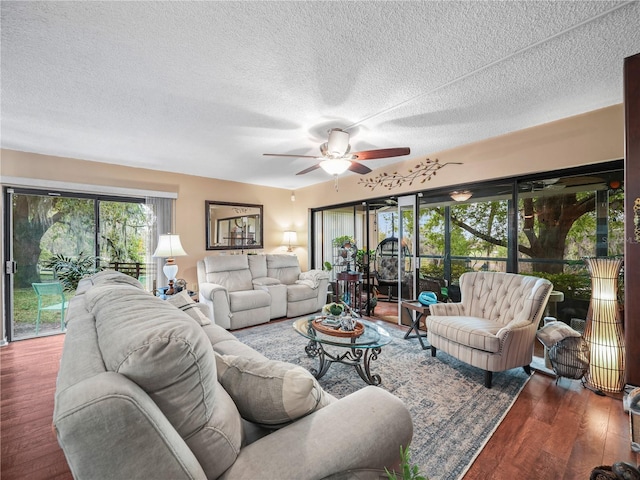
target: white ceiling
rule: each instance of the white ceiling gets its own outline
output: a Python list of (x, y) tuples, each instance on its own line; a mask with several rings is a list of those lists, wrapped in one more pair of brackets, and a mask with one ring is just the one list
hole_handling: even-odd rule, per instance
[[(263, 152), (315, 155), (331, 127), (343, 127), (351, 133), (352, 151), (376, 148), (411, 147), (412, 157), (423, 158), (435, 152), (623, 102), (622, 59), (640, 52), (640, 2), (593, 1), (442, 1), (361, 2), (347, 1), (235, 2), (1, 1), (1, 144), (3, 148), (162, 170), (292, 189), (329, 180), (321, 169), (300, 177), (294, 174), (313, 164), (315, 160), (261, 156)], [(408, 157), (366, 161), (374, 169)]]

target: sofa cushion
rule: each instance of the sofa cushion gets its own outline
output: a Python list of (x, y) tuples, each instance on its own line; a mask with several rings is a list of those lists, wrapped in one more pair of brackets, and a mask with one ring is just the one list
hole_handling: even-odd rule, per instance
[[(242, 442), (242, 430), (239, 414), (233, 403), (217, 398), (218, 384), (213, 349), (202, 327), (185, 313), (145, 291), (128, 285), (99, 285), (85, 292), (87, 308), (94, 314), (100, 350), (107, 370), (122, 374), (137, 384), (146, 392), (189, 445), (210, 478), (216, 478), (234, 462)], [(222, 417), (214, 412), (218, 407), (218, 401), (224, 402), (226, 415)], [(210, 451), (217, 451), (215, 460), (208, 458)]]
[(278, 279), (281, 283), (289, 285), (295, 283), (299, 278), (301, 271), (298, 259), (296, 255), (272, 254), (266, 254), (267, 264), (267, 276)]
[(233, 292), (229, 294), (230, 308), (233, 313), (247, 310), (251, 310), (259, 308), (268, 307), (271, 305), (271, 297), (268, 292), (260, 289), (258, 290), (249, 290)]
[(287, 285), (287, 302), (297, 302), (306, 300), (311, 299), (317, 299), (318, 295), (318, 291), (310, 288), (309, 286), (301, 284)]
[(304, 368), (288, 363), (270, 360), (261, 360), (249, 357), (216, 354), (219, 381), (234, 400), (242, 416), (249, 421), (273, 428), (278, 428), (329, 404), (332, 399), (324, 391), (313, 376)]
[(250, 290), (253, 288), (252, 281), (252, 275), (249, 266), (247, 255), (221, 255), (217, 256), (209, 256), (204, 258), (206, 277), (207, 282), (222, 285), (230, 292), (245, 290)]
[(267, 276), (267, 266), (266, 255), (262, 254), (256, 255), (248, 255), (248, 260), (249, 268), (254, 279)]
[(211, 324), (211, 320), (201, 311), (198, 305), (189, 295), (187, 291), (183, 291), (168, 297), (167, 301), (172, 305), (186, 313), (195, 320), (202, 326)]
[(427, 329), (432, 334), (440, 336), (462, 345), (481, 350), (494, 353), (498, 352), (500, 348), (500, 339), (495, 335), (503, 326), (499, 323), (481, 318), (462, 316), (429, 316), (427, 319)]

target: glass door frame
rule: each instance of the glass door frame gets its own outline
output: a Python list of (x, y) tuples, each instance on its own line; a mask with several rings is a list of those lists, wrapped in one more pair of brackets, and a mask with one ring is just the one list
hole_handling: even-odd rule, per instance
[(4, 286), (3, 297), (3, 330), (4, 338), (0, 339), (3, 342), (14, 342), (14, 275), (18, 267), (14, 259), (14, 240), (13, 195), (23, 195), (46, 196), (92, 200), (94, 204), (94, 217), (95, 221), (93, 234), (94, 238), (94, 255), (99, 258), (100, 252), (100, 230), (99, 203), (105, 201), (113, 201), (127, 203), (147, 203), (145, 197), (122, 196), (103, 194), (93, 194), (42, 188), (16, 187), (5, 185), (2, 192), (4, 205), (3, 226), (4, 231), (3, 266), (3, 282)]
[[(397, 197), (399, 226), (398, 231), (399, 250), (398, 261), (398, 325), (402, 325), (402, 302), (405, 301), (415, 300), (418, 274), (418, 229), (417, 194), (402, 196)], [(402, 253), (405, 251), (403, 244), (405, 237), (403, 213), (409, 211), (413, 219), (413, 231), (409, 233), (410, 244), (406, 245), (410, 253), (407, 266), (407, 260)], [(403, 298), (403, 281), (406, 277), (411, 278), (411, 284), (408, 286), (409, 298)]]

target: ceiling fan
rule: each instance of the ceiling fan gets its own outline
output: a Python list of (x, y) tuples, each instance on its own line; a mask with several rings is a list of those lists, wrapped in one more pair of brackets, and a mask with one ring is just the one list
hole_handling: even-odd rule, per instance
[(305, 174), (315, 170), (321, 168), (331, 175), (339, 175), (347, 170), (360, 174), (366, 174), (372, 171), (371, 169), (357, 161), (385, 158), (407, 155), (410, 154), (410, 148), (404, 147), (370, 150), (350, 153), (349, 133), (339, 128), (334, 128), (329, 131), (328, 141), (324, 143), (320, 146), (321, 156), (304, 155), (274, 154), (265, 153), (264, 156), (271, 156), (305, 158), (314, 158), (320, 162), (297, 173), (297, 175)]

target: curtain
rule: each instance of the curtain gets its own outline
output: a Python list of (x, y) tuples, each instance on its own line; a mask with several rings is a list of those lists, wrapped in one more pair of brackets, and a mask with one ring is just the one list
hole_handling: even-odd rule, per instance
[(154, 289), (160, 286), (166, 286), (168, 282), (162, 270), (164, 263), (164, 258), (156, 258), (152, 256), (157, 246), (158, 240), (160, 234), (173, 233), (175, 203), (175, 199), (169, 198), (147, 197), (145, 203), (151, 207), (152, 220), (150, 222), (148, 245), (150, 246), (147, 252), (147, 264), (151, 267), (147, 277), (151, 280), (151, 285), (147, 285), (147, 289)]

